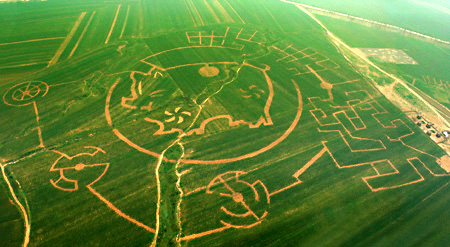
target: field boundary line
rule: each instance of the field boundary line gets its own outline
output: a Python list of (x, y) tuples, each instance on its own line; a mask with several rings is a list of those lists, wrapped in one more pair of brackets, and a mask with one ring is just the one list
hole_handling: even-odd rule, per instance
[(84, 36), (93, 18), (96, 13), (96, 11), (93, 11), (93, 12), (90, 17), (84, 29), (83, 30), (81, 35), (80, 36), (80, 37), (72, 50), (69, 56), (67, 57), (69, 58), (73, 55), (82, 39)]
[(246, 24), (244, 20), (242, 18), (232, 6), (228, 1), (229, 0), (224, 0), (233, 11), (239, 18), (243, 24)]
[(449, 117), (450, 119), (450, 109), (443, 105), (435, 99), (432, 97), (428, 95), (418, 88), (413, 84), (410, 84), (411, 87), (418, 92), (419, 96), (421, 93), (425, 99), (426, 98), (429, 100), (427, 100), (428, 102), (432, 101), (434, 105), (435, 104), (439, 106), (439, 107), (440, 108), (436, 107), (435, 108), (444, 115)]
[(220, 0), (214, 0), (215, 5), (218, 10), (224, 17), (226, 21), (234, 23), (235, 22), (233, 18), (230, 16), (226, 10), (219, 1)]
[(21, 67), (30, 66), (40, 64), (46, 64), (49, 62), (37, 62), (33, 63), (24, 64), (16, 65), (12, 65), (0, 67), (0, 69), (14, 68)]
[(207, 7), (209, 11), (212, 15), (216, 21), (217, 23), (221, 23), (221, 21), (214, 10), (213, 9), (209, 4), (207, 1), (208, 0), (204, 0), (204, 3), (206, 7)]
[(448, 182), (436, 190), (430, 194), (417, 205), (417, 206), (421, 204), (430, 198), (441, 190), (445, 187), (449, 185), (450, 183), (450, 181)]
[(198, 13), (198, 9), (195, 6), (194, 2), (191, 0), (186, 0), (189, 1), (190, 5), (195, 11), (197, 15), (198, 19), (199, 17), (200, 23), (203, 27), (205, 24), (199, 12)]
[(5, 43), (0, 43), (0, 46), (7, 45), (19, 44), (26, 43), (42, 41), (51, 40), (63, 39), (66, 37), (52, 37), (48, 38), (34, 39), (30, 40), (20, 41)]
[(192, 22), (193, 20), (194, 27), (197, 27), (197, 24), (192, 13), (192, 12), (189, 7), (186, 1), (187, 0), (184, 0), (185, 5), (191, 17)]
[(25, 235), (24, 240), (23, 247), (27, 247), (29, 243), (30, 234), (31, 226), (28, 217), (28, 215), (25, 209), (18, 199), (14, 192), (14, 191), (8, 179), (4, 170), (5, 165), (1, 164), (0, 165), (0, 169), (1, 167), (3, 177), (8, 186), (8, 187), (13, 198), (16, 204), (20, 209), (22, 212), (24, 219), (25, 231)]
[(120, 34), (119, 39), (122, 39), (123, 34), (125, 30), (127, 23), (130, 10), (130, 5), (128, 5), (125, 19), (122, 29)]
[[(66, 16), (50, 18), (34, 20), (32, 21), (27, 21), (11, 23), (0, 24), (0, 27), (4, 26), (19, 25), (27, 24), (32, 23), (47, 21), (52, 20), (65, 19), (77, 17), (79, 15), (74, 15), (70, 16)], [(0, 4), (1, 2), (1, 0), (0, 0)]]
[(266, 8), (268, 7), (264, 4), (263, 0), (261, 3), (263, 6), (273, 19), (283, 32), (284, 31), (285, 31), (276, 19), (274, 15), (272, 13), (269, 8)]
[(72, 29), (63, 42), (57, 51), (54, 56), (49, 63), (47, 67), (49, 67), (57, 63), (63, 52), (67, 46), (74, 35), (79, 26), (84, 18), (86, 14), (86, 12), (82, 12), (77, 20), (74, 25)]
[[(288, 0), (280, 0), (280, 1), (292, 4), (301, 6), (305, 8), (311, 9), (317, 12), (321, 12), (323, 16), (324, 13), (331, 14), (342, 17), (340, 19), (348, 18), (354, 20), (365, 23), (369, 23), (375, 25), (381, 26), (393, 30), (404, 32), (409, 34), (410, 35), (427, 40), (431, 40), (434, 41), (448, 45), (450, 45), (450, 41), (444, 40), (410, 30), (397, 26), (376, 21), (363, 18), (342, 13), (329, 10), (308, 5), (290, 1)], [(338, 17), (329, 16), (336, 19), (338, 19)]]
[(108, 43), (113, 30), (115, 26), (116, 21), (121, 7), (121, 4), (119, 4), (117, 10), (112, 24), (108, 35), (105, 41), (105, 45), (106, 44)]

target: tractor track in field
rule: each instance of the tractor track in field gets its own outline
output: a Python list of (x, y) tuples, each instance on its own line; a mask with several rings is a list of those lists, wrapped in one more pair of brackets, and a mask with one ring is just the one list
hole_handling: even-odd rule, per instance
[(29, 243), (30, 239), (30, 235), (31, 227), (29, 219), (27, 210), (25, 208), (21, 203), (17, 197), (5, 172), (5, 166), (7, 165), (0, 164), (0, 166), (2, 173), (4, 179), (8, 186), (9, 190), (14, 202), (18, 208), (19, 208), (24, 219), (25, 232), (24, 241), (22, 247), (27, 247)]

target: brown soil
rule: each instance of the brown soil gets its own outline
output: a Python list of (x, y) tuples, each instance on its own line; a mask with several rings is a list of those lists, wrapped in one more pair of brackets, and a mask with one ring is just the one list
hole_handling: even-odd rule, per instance
[(442, 156), (439, 160), (439, 162), (441, 166), (444, 170), (446, 170), (447, 173), (450, 173), (450, 156), (448, 155), (444, 155), (446, 156)]
[(331, 90), (333, 87), (333, 85), (329, 83), (325, 82), (323, 82), (320, 84), (321, 88), (328, 90)]
[(219, 74), (220, 70), (217, 67), (205, 65), (204, 67), (200, 68), (199, 73), (204, 77), (213, 77)]

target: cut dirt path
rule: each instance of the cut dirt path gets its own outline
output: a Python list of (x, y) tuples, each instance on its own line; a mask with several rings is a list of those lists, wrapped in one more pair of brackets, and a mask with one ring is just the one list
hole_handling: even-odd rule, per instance
[(130, 9), (130, 5), (128, 5), (125, 19), (122, 29), (120, 34), (119, 39), (122, 39), (124, 32), (125, 31), (128, 20)]
[(371, 20), (342, 13), (316, 7), (286, 0), (280, 0), (280, 1), (292, 4), (306, 8), (311, 10), (318, 14), (326, 16), (337, 19), (356, 22), (362, 24), (367, 24), (371, 26), (377, 26), (392, 31), (400, 32), (405, 35), (413, 37), (430, 41), (434, 41), (446, 45), (450, 45), (450, 41), (440, 39), (427, 35), (410, 30), (406, 29), (393, 25)]
[(52, 40), (63, 39), (66, 37), (49, 37), (51, 38), (46, 38), (36, 39), (20, 41), (5, 43), (0, 43), (0, 46), (9, 45), (19, 44), (26, 43), (42, 41)]
[(385, 71), (365, 57), (364, 54), (359, 53), (349, 46), (344, 42), (327, 29), (322, 23), (301, 4), (285, 0), (280, 1), (293, 4), (302, 11), (304, 12), (320, 25), (326, 32), (330, 40), (331, 41), (346, 48), (347, 50), (352, 52), (353, 54), (366, 63), (376, 69), (383, 74), (389, 77), (400, 84), (419, 100), (433, 112), (442, 122), (448, 128), (450, 128), (450, 123), (443, 117), (441, 115), (438, 110), (422, 97), (414, 90), (407, 85), (407, 83), (398, 77)]
[(93, 18), (96, 13), (96, 11), (93, 11), (93, 12), (90, 17), (88, 21), (79, 38), (77, 42), (71, 52), (69, 56), (68, 57), (68, 58), (72, 57), (72, 56), (76, 50), (78, 46), (85, 34)]
[(77, 20), (74, 25), (72, 29), (63, 42), (57, 51), (54, 56), (49, 63), (47, 67), (49, 67), (57, 63), (63, 52), (66, 48), (70, 41), (74, 35), (85, 16), (86, 14), (86, 12), (82, 12)]
[(111, 35), (114, 29), (116, 21), (117, 21), (117, 19), (121, 6), (121, 4), (119, 4), (117, 10), (112, 24), (109, 32), (107, 37), (105, 41), (105, 43), (106, 45), (109, 41)]
[(5, 69), (12, 68), (23, 67), (36, 65), (43, 64), (47, 64), (46, 60), (45, 62), (37, 62), (24, 64), (14, 65), (4, 66), (0, 67), (0, 69)]
[(31, 226), (29, 221), (27, 212), (17, 197), (7, 177), (4, 169), (5, 165), (1, 164), (0, 165), (0, 166), (2, 173), (4, 179), (8, 186), (10, 192), (16, 205), (18, 206), (24, 218), (25, 233), (24, 242), (22, 246), (24, 247), (28, 246), (30, 238), (30, 234)]

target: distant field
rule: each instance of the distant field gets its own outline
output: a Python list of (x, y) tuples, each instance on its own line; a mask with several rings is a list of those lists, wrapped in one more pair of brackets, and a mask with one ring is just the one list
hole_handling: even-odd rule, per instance
[[(450, 109), (450, 85), (448, 81), (450, 80), (450, 72), (449, 68), (450, 60), (450, 50), (449, 48), (436, 45), (394, 33), (374, 29), (354, 23), (344, 21), (322, 16), (318, 16), (327, 26), (352, 47), (371, 48), (392, 48), (401, 49), (417, 62), (418, 64), (407, 65), (391, 63), (378, 63), (382, 66), (400, 75), (404, 76), (406, 81), (412, 84), (425, 93), (435, 99)], [(361, 35), (354, 35), (356, 33)]]
[(445, 40), (450, 40), (450, 35), (447, 31), (450, 27), (450, 2), (443, 0), (404, 0), (392, 1), (388, 0), (374, 1), (354, 1), (350, 0), (334, 1), (328, 0), (324, 1), (304, 0), (293, 0), (296, 2), (347, 14), (363, 18), (397, 26)]
[[(0, 162), (11, 175), (6, 180), (14, 185), (14, 192), (26, 208), (31, 225), (29, 246), (352, 246), (442, 246), (450, 241), (449, 212), (450, 168), (446, 152), (417, 127), (413, 121), (384, 96), (378, 88), (381, 83), (389, 84), (387, 77), (362, 60), (357, 60), (342, 44), (338, 45), (313, 18), (296, 6), (279, 1), (237, 0), (161, 1), (76, 2), (58, 1), (0, 4), (1, 22), (9, 25), (7, 34), (0, 34), (0, 50), (5, 56), (0, 57)], [(420, 85), (422, 74), (445, 78), (446, 50), (424, 42), (320, 16), (323, 24), (353, 48), (399, 48), (400, 59), (412, 58), (420, 65), (395, 65), (368, 58), (402, 78), (418, 78), (415, 85), (430, 96), (445, 95), (434, 88)], [(0, 246), (22, 246), (25, 229), (19, 211), (9, 200), (8, 189), (0, 189), (0, 223), (0, 234), (10, 236), (0, 240)], [(428, 54), (436, 54), (438, 62), (431, 64)], [(382, 56), (390, 54), (391, 50), (378, 50)], [(28, 29), (23, 29), (28, 19), (33, 20)], [(38, 25), (47, 19), (48, 27)], [(48, 12), (59, 18), (50, 20)]]
[(2, 182), (2, 186), (0, 190), (0, 231), (4, 237), (0, 238), (0, 244), (3, 246), (20, 246), (23, 241), (23, 233), (24, 231), (23, 226), (23, 222), (21, 216), (12, 202), (9, 198), (9, 195), (6, 193), (7, 189)]

